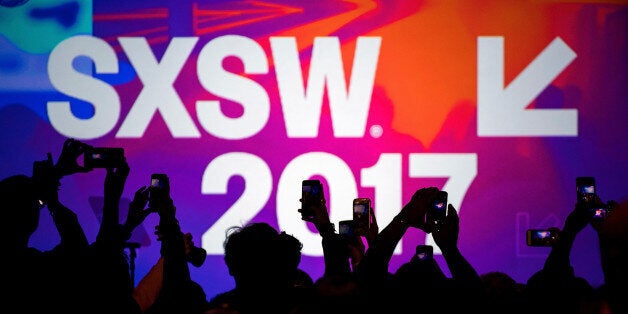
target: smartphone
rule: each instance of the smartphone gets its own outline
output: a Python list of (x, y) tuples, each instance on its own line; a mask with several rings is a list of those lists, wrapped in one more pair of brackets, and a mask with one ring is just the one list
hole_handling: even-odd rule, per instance
[(577, 200), (580, 202), (588, 203), (592, 201), (595, 194), (596, 194), (595, 181), (595, 177), (577, 177), (576, 182)]
[(433, 257), (433, 247), (430, 245), (417, 245), (415, 251), (415, 256), (418, 261), (428, 261), (432, 259)]
[(342, 220), (344, 221), (339, 221), (339, 235), (349, 237), (353, 236), (354, 232), (353, 220)]
[(528, 246), (547, 247), (552, 246), (558, 240), (559, 234), (559, 230), (556, 228), (551, 228), (549, 229), (528, 229), (526, 232), (526, 242)]
[(151, 180), (150, 184), (151, 188), (157, 189), (166, 190), (169, 188), (169, 178), (167, 174), (159, 173), (154, 173), (152, 174), (151, 175)]
[(607, 207), (602, 205), (603, 206), (597, 207), (593, 207), (590, 209), (592, 213), (592, 219), (595, 221), (600, 221), (605, 219), (605, 218), (608, 214), (608, 209)]
[(149, 194), (149, 199), (152, 200), (156, 196), (161, 194), (165, 196), (169, 195), (170, 189), (169, 177), (163, 173), (152, 173), (151, 176)]
[(427, 224), (431, 227), (432, 231), (438, 231), (443, 224), (447, 214), (448, 194), (446, 191), (438, 191), (431, 205), (427, 210), (426, 216), (426, 220)]
[(371, 217), (370, 216), (371, 200), (368, 198), (355, 198), (353, 201), (353, 219), (354, 234), (359, 235), (366, 236), (370, 228)]
[(111, 168), (119, 166), (124, 159), (124, 149), (116, 147), (90, 147), (85, 151), (84, 156), (84, 167), (89, 168)]
[(321, 205), (322, 195), (323, 191), (322, 186), (320, 180), (302, 180), (302, 207), (300, 211), (302, 219), (306, 221), (314, 221), (315, 217), (315, 207)]

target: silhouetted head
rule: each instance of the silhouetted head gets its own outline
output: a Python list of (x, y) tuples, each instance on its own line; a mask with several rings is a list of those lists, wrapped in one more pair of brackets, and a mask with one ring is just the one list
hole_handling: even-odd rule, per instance
[(499, 298), (504, 295), (509, 295), (518, 291), (518, 287), (516, 281), (512, 277), (505, 273), (497, 271), (493, 271), (481, 275), (482, 282), (483, 282), (486, 293), (490, 296), (494, 296)]
[(5, 234), (3, 238), (9, 237), (17, 241), (26, 241), (24, 242), (19, 242), (23, 245), (27, 245), (29, 237), (33, 234), (38, 227), (41, 207), (35, 195), (35, 190), (31, 178), (25, 175), (16, 175), (5, 178), (0, 182), (0, 201), (3, 208), (2, 212), (4, 225), (0, 230)]
[(483, 284), (484, 291), (484, 295), (486, 299), (486, 311), (489, 313), (502, 313), (506, 312), (519, 313), (524, 313), (524, 292), (525, 285), (517, 283), (511, 276), (505, 273), (497, 271), (491, 271), (480, 276)]
[(400, 266), (394, 274), (392, 281), (392, 288), (389, 292), (395, 307), (395, 312), (404, 311), (408, 308), (416, 309), (423, 313), (437, 313), (436, 309), (443, 310), (447, 304), (446, 299), (457, 299), (452, 281), (446, 277), (435, 260), (431, 259), (421, 261), (414, 258)]
[(373, 304), (365, 300), (360, 288), (358, 282), (352, 273), (337, 273), (339, 274), (326, 275), (321, 277), (315, 281), (313, 293), (308, 301), (305, 313), (318, 313), (333, 314), (340, 313), (344, 314), (349, 313), (369, 313), (373, 311)]
[(602, 253), (605, 257), (606, 266), (604, 270), (605, 283), (604, 292), (607, 296), (609, 304), (614, 313), (624, 313), (628, 312), (628, 302), (625, 300), (628, 295), (628, 287), (626, 284), (628, 281), (628, 200), (625, 199), (614, 206), (612, 211), (606, 218), (603, 223), (600, 232), (600, 236), (603, 244), (601, 247)]
[(401, 265), (395, 273), (395, 277), (403, 282), (408, 281), (408, 284), (418, 281), (438, 284), (439, 283), (446, 279), (446, 277), (437, 262), (432, 258), (424, 260), (420, 260), (414, 255), (409, 262)]
[(279, 232), (267, 223), (252, 223), (242, 227), (234, 227), (228, 230), (229, 234), (224, 244), (225, 254), (225, 261), (231, 275), (235, 278), (237, 288), (250, 288), (272, 290), (276, 288), (289, 288), (294, 286), (295, 279), (298, 274), (298, 267), (301, 257), (302, 243), (297, 239), (283, 232)]
[(297, 269), (294, 282), (294, 287), (299, 288), (310, 288), (314, 285), (314, 281), (312, 277), (305, 271), (301, 269)]
[(616, 280), (624, 286), (628, 277), (628, 200), (624, 200), (616, 205), (611, 212), (606, 218), (600, 230), (600, 235), (603, 239), (605, 245), (604, 248), (609, 265), (613, 272), (608, 279)]

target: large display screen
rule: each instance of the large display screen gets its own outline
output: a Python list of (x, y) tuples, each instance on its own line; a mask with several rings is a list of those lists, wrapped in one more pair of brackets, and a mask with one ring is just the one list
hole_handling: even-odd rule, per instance
[[(550, 248), (526, 246), (526, 230), (561, 227), (576, 203), (576, 176), (594, 176), (601, 199), (620, 201), (626, 197), (628, 114), (628, 6), (624, 1), (490, 1), (342, 0), (138, 1), (0, 0), (0, 175), (31, 174), (33, 162), (51, 153), (56, 161), (66, 138), (75, 138), (97, 147), (123, 147), (131, 169), (123, 197), (121, 221), (136, 190), (150, 184), (151, 173), (168, 173), (180, 224), (209, 255), (201, 267), (191, 266), (193, 279), (200, 283), (209, 297), (235, 286), (223, 260), (223, 243), (228, 227), (263, 221), (298, 238), (303, 244), (301, 267), (315, 279), (323, 274), (322, 242), (313, 225), (300, 219), (301, 180), (321, 179), (333, 223), (352, 218), (352, 199), (370, 197), (380, 231), (386, 226), (419, 188), (433, 186), (446, 190), (460, 217), (459, 249), (479, 273), (503, 271), (522, 283), (542, 267)], [(93, 241), (101, 224), (104, 168), (63, 178), (60, 200), (76, 212), (88, 238)], [(570, 257), (575, 273), (597, 286), (603, 282), (597, 235), (589, 225), (578, 235)], [(132, 261), (138, 282), (158, 260), (160, 244), (153, 232), (159, 217), (151, 214), (130, 239), (140, 244)], [(411, 258), (417, 245), (435, 245), (430, 235), (411, 227), (398, 246), (388, 268), (392, 272)], [(59, 238), (49, 215), (44, 215), (29, 245), (42, 249), (53, 248)], [(434, 253), (444, 272), (449, 273), (436, 245)]]

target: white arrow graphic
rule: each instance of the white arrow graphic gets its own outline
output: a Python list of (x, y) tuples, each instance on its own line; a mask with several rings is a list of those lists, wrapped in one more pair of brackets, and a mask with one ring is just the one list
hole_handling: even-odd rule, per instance
[(479, 36), (478, 41), (478, 70), (477, 75), (478, 87), (477, 130), (478, 136), (578, 136), (577, 109), (525, 109), (576, 57), (575, 52), (558, 37), (551, 42), (508, 86), (504, 88), (504, 37), (489, 37)]

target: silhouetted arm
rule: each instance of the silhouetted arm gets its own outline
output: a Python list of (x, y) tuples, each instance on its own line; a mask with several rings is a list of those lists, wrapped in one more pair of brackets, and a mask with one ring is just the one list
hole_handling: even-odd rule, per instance
[(161, 236), (161, 252), (164, 259), (164, 273), (162, 294), (170, 294), (175, 295), (177, 290), (184, 286), (186, 282), (190, 280), (189, 267), (185, 258), (185, 248), (183, 234), (175, 217), (175, 208), (171, 201), (164, 204), (158, 211), (160, 216), (159, 229)]
[[(546, 291), (569, 284), (575, 277), (570, 261), (570, 252), (576, 236), (578, 232), (584, 228), (590, 220), (590, 214), (586, 205), (583, 203), (578, 202), (573, 210), (568, 216), (565, 221), (563, 229), (559, 231), (558, 240), (554, 243), (542, 269), (533, 274), (528, 280), (528, 286), (531, 291)], [(543, 293), (538, 293), (539, 297)]]
[(570, 253), (577, 234), (590, 222), (592, 216), (587, 205), (578, 202), (573, 210), (568, 216), (565, 221), (563, 228), (559, 233), (558, 241), (553, 245), (549, 255), (545, 262), (543, 270), (546, 273), (551, 274), (555, 277), (569, 278), (573, 277), (573, 270), (570, 263)]
[(188, 262), (186, 258), (186, 251), (185, 236), (181, 230), (179, 223), (176, 217), (176, 208), (172, 200), (169, 195), (169, 188), (164, 191), (151, 190), (150, 202), (151, 210), (155, 210), (159, 215), (159, 232), (161, 244), (161, 255), (163, 259), (163, 269), (162, 286), (159, 296), (146, 312), (151, 313), (201, 313), (200, 310), (205, 305), (206, 297), (202, 288), (191, 279)]
[(395, 248), (409, 227), (407, 220), (403, 214), (399, 214), (381, 231), (376, 239), (373, 243), (367, 250), (364, 257), (358, 266), (359, 270), (368, 267), (370, 272), (383, 274), (388, 272), (388, 266)]
[(160, 257), (156, 263), (151, 268), (146, 275), (144, 275), (134, 289), (132, 294), (142, 312), (144, 312), (154, 304), (160, 294), (162, 288), (163, 274), (164, 258)]
[[(46, 161), (35, 161), (33, 169), (33, 182), (35, 182), (35, 192), (39, 201), (45, 203), (52, 217), (60, 236), (60, 243), (56, 246), (55, 250), (74, 250), (86, 248), (89, 245), (87, 239), (75, 213), (60, 203), (58, 196), (61, 176), (60, 173), (64, 171), (60, 166), (53, 166), (52, 157), (48, 152)], [(67, 158), (68, 154), (67, 141), (64, 147), (64, 152)]]
[(321, 192), (321, 200), (314, 201), (309, 203), (317, 204), (317, 206), (312, 206), (315, 214), (313, 223), (321, 236), (321, 241), (325, 266), (324, 276), (328, 276), (351, 273), (351, 271), (349, 259), (346, 253), (346, 248), (342, 240), (336, 232), (334, 224), (330, 221), (325, 197), (323, 192)]
[(130, 169), (126, 161), (122, 161), (116, 168), (106, 168), (107, 173), (105, 178), (104, 191), (103, 216), (97, 239), (101, 246), (107, 247), (115, 253), (122, 253), (124, 249), (124, 244), (130, 237), (130, 232), (122, 227), (119, 222), (119, 207), (121, 198)]
[(423, 230), (427, 229), (425, 222), (425, 211), (439, 189), (431, 187), (429, 188), (423, 188), (415, 192), (411, 199), (382, 231), (378, 234), (373, 243), (367, 250), (364, 257), (358, 266), (358, 272), (361, 277), (369, 281), (374, 280), (376, 282), (384, 279), (388, 274), (388, 270), (389, 262), (392, 257), (395, 248), (409, 227), (415, 227)]
[(604, 301), (611, 311), (611, 313), (628, 313), (628, 304), (626, 297), (628, 294), (628, 261), (628, 200), (624, 199), (618, 203), (610, 200), (607, 206), (611, 210), (605, 219), (595, 226), (598, 233), (600, 246), (600, 253), (604, 277), (603, 294)]
[(153, 210), (146, 208), (148, 202), (148, 198), (149, 190), (146, 186), (142, 186), (135, 192), (134, 197), (130, 204), (129, 203), (129, 208), (125, 222), (123, 226), (124, 232), (130, 236), (135, 228), (141, 224), (149, 214), (153, 212)]
[(68, 208), (63, 205), (60, 202), (57, 201), (48, 203), (48, 208), (53, 218), (54, 223), (60, 235), (60, 244), (57, 246), (64, 249), (74, 250), (87, 248), (89, 244), (82, 227), (79, 222), (76, 214)]
[(454, 279), (470, 287), (480, 288), (482, 284), (480, 276), (468, 261), (461, 253), (457, 245), (459, 230), (459, 217), (455, 208), (449, 203), (448, 213), (443, 225), (440, 229), (433, 232), (433, 238), (440, 249), (451, 273)]

